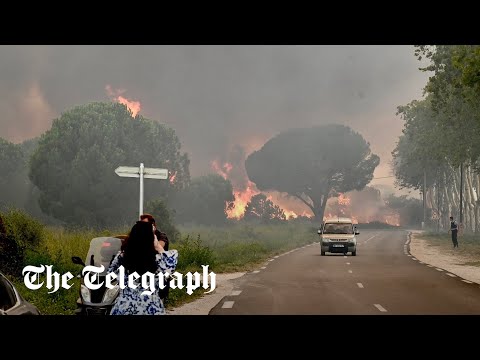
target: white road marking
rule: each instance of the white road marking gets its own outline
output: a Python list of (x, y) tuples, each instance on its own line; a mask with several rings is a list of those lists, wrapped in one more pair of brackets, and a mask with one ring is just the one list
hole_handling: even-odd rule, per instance
[(259, 273), (261, 271), (258, 270), (256, 270), (251, 273)]
[(418, 261), (417, 260), (415, 257), (412, 257), (412, 260)]
[(262, 267), (260, 268), (262, 269), (266, 269), (266, 266)]
[(421, 264), (426, 264), (424, 262), (420, 261), (418, 262)]
[(344, 254), (344, 258), (347, 258), (346, 254), (345, 256)]
[(413, 256), (409, 254), (407, 256), (411, 257)]
[(437, 268), (435, 269), (438, 271), (443, 271), (443, 269)]
[(387, 310), (379, 304), (374, 304), (375, 307), (381, 312), (387, 312)]
[(347, 265), (350, 265), (350, 262), (346, 262)]
[(348, 270), (349, 273), (353, 273), (352, 270)]
[(363, 242), (364, 244), (370, 240), (377, 236), (377, 234), (374, 235), (368, 239)]
[(279, 257), (278, 255), (273, 257), (275, 258), (275, 259)]
[(269, 262), (274, 261), (274, 259), (270, 259), (268, 260)]
[(232, 290), (231, 296), (236, 296), (241, 295), (239, 294), (243, 291), (241, 290), (234, 290), (233, 292)]
[(360, 288), (364, 288), (363, 284), (361, 283), (357, 283), (357, 286)]
[(432, 265), (429, 264), (426, 266), (430, 267), (434, 267)]
[(222, 306), (222, 308), (232, 308), (234, 304), (234, 301), (225, 301)]
[(472, 284), (472, 282), (467, 280), (462, 279), (463, 282), (470, 284)]
[(456, 277), (456, 275), (449, 273), (445, 273), (449, 276), (452, 277)]

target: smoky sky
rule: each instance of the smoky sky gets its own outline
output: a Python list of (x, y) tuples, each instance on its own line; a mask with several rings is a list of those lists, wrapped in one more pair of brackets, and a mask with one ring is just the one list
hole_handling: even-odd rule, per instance
[(420, 97), (428, 75), (418, 70), (421, 64), (416, 60), (411, 46), (169, 46), (0, 46), (0, 136), (14, 142), (19, 142), (39, 135), (50, 128), (52, 119), (75, 106), (94, 101), (110, 101), (106, 89), (107, 84), (114, 89), (124, 89), (122, 95), (130, 100), (140, 101), (142, 115), (174, 128), (191, 160), (191, 172), (193, 176), (211, 172), (211, 162), (216, 159), (226, 161), (232, 149), (238, 153), (238, 146), (242, 147), (246, 154), (258, 149), (271, 137), (288, 128), (335, 123), (346, 124), (362, 134), (371, 145), (372, 151), (380, 156), (381, 164), (375, 173), (376, 177), (390, 175), (390, 155), (401, 132), (403, 122), (396, 114), (396, 108)]

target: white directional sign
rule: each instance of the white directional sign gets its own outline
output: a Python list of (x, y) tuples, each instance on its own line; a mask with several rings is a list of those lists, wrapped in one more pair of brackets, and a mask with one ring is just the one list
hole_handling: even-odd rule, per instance
[[(168, 170), (159, 168), (146, 168), (146, 166), (143, 170), (143, 178), (162, 179), (168, 179)], [(115, 169), (115, 173), (119, 176), (124, 177), (129, 177), (140, 178), (140, 167), (131, 167), (121, 166)]]
[(127, 177), (140, 178), (140, 189), (139, 212), (139, 217), (143, 212), (143, 203), (144, 193), (143, 180), (144, 178), (159, 179), (168, 179), (168, 169), (154, 168), (145, 168), (142, 162), (139, 167), (133, 167), (121, 166), (115, 169), (115, 173), (121, 177)]

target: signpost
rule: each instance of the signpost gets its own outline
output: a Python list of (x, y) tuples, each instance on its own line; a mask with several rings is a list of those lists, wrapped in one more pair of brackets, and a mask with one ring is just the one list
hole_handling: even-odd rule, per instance
[(140, 188), (139, 211), (139, 217), (143, 214), (144, 190), (143, 182), (144, 178), (159, 179), (168, 179), (168, 170), (159, 168), (146, 168), (142, 162), (139, 167), (133, 167), (121, 166), (115, 169), (116, 174), (121, 177), (131, 177), (140, 179)]

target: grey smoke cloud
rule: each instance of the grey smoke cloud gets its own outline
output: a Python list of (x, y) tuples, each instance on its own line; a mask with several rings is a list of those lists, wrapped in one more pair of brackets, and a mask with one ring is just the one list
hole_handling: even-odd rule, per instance
[[(371, 143), (372, 150), (380, 156), (382, 162), (374, 175), (389, 176), (390, 154), (401, 131), (402, 121), (395, 115), (396, 107), (421, 96), (421, 91), (427, 80), (427, 74), (421, 73), (411, 46), (340, 46), (0, 46), (0, 136), (16, 143), (38, 135), (50, 128), (52, 119), (71, 107), (93, 101), (110, 101), (106, 86), (116, 89), (124, 89), (123, 97), (141, 102), (141, 114), (167, 124), (175, 129), (191, 159), (192, 176), (210, 172), (212, 159), (226, 160), (231, 150), (238, 152), (236, 145), (242, 146), (247, 154), (259, 148), (266, 140), (284, 130), (293, 127), (338, 123), (346, 124), (358, 131)], [(391, 183), (392, 179), (385, 179), (385, 183)]]

